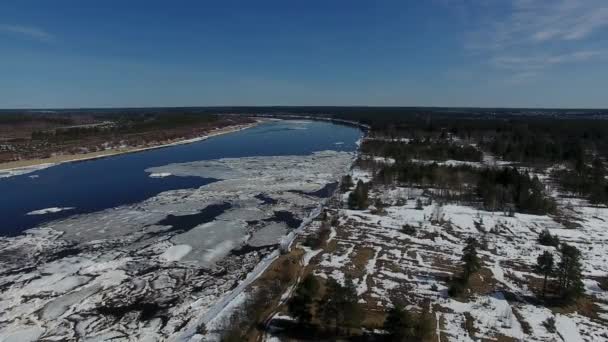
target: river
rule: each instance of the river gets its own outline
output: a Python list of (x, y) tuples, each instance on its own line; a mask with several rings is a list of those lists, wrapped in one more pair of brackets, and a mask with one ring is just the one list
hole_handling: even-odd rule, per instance
[(242, 290), (278, 255), (278, 246), (289, 241), (318, 212), (324, 200), (351, 166), (362, 131), (356, 128), (326, 122), (293, 120), (264, 122), (252, 128), (193, 143), (79, 162), (69, 162), (27, 174), (0, 179), (0, 280), (0, 341), (73, 340), (187, 340), (194, 336), (204, 322), (211, 329), (219, 329), (225, 306), (243, 296)]
[(93, 212), (122, 205), (141, 201), (164, 191), (197, 187), (210, 183), (213, 179), (201, 177), (152, 177), (144, 171), (149, 168), (169, 164), (223, 158), (233, 158), (259, 156), (304, 155), (323, 150), (354, 151), (361, 133), (357, 128), (316, 121), (276, 121), (263, 123), (252, 128), (211, 138), (203, 141), (91, 160), (65, 163), (28, 174), (0, 179), (0, 235), (14, 235), (45, 222), (73, 215)]

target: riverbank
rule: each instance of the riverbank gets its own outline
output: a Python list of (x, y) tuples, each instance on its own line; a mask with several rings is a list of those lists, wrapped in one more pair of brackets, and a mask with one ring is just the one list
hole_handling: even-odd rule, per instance
[(78, 154), (70, 154), (58, 155), (42, 159), (32, 159), (22, 160), (4, 163), (0, 163), (0, 178), (25, 174), (53, 166), (63, 163), (70, 162), (89, 160), (114, 156), (127, 153), (134, 153), (148, 150), (198, 142), (213, 137), (243, 130), (254, 127), (267, 120), (257, 118), (255, 123), (230, 126), (214, 130), (202, 136), (193, 138), (174, 141), (152, 146), (140, 147), (128, 147)]

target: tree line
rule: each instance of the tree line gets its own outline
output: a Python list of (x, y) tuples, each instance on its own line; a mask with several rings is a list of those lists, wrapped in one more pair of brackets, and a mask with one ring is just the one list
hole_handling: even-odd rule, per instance
[(459, 160), (477, 162), (482, 161), (483, 153), (471, 145), (463, 145), (450, 142), (446, 136), (441, 136), (439, 140), (424, 139), (414, 139), (407, 141), (397, 141), (368, 139), (363, 142), (361, 146), (362, 153), (370, 155), (393, 158), (397, 160), (401, 160), (420, 159), (442, 161), (449, 160)]
[(527, 171), (520, 171), (516, 168), (511, 167), (503, 168), (479, 168), (466, 165), (457, 165), (457, 166), (408, 162), (397, 162), (396, 164), (382, 167), (373, 180), (382, 184), (391, 184), (395, 182), (405, 184), (409, 187), (417, 187), (432, 188), (436, 190), (436, 194), (445, 200), (466, 201), (480, 201), (484, 208), (492, 211), (499, 210), (507, 212), (514, 210), (525, 213), (538, 214), (555, 213), (556, 207), (555, 201), (546, 194), (545, 187), (536, 175), (532, 175)]

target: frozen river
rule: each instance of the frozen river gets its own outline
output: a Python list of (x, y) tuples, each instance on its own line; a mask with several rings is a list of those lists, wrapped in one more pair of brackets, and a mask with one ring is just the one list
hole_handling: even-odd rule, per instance
[(214, 181), (206, 176), (177, 177), (161, 173), (150, 175), (145, 169), (169, 164), (223, 158), (233, 158), (259, 156), (304, 155), (323, 150), (352, 151), (356, 149), (356, 141), (362, 133), (356, 128), (322, 122), (300, 121), (281, 121), (265, 123), (253, 128), (193, 143), (93, 160), (67, 163), (23, 175), (0, 179), (0, 235), (13, 235), (44, 222), (77, 214), (89, 213), (121, 205), (138, 202), (167, 190), (199, 187)]
[(201, 339), (195, 333), (202, 324), (217, 323), (224, 308), (251, 277), (276, 255), (279, 244), (292, 238), (302, 224), (311, 218), (353, 162), (361, 131), (355, 128), (322, 122), (302, 121), (272, 121), (241, 131), (190, 144), (81, 162), (62, 164), (32, 173), (0, 179), (0, 217), (0, 341), (75, 340), (151, 341)]

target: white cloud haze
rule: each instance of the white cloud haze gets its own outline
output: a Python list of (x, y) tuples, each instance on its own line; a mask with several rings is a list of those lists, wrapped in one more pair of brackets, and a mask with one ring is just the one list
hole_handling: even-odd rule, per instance
[(33, 39), (45, 42), (49, 42), (55, 40), (55, 36), (42, 29), (32, 26), (16, 25), (0, 24), (0, 32), (19, 35), (27, 37)]

